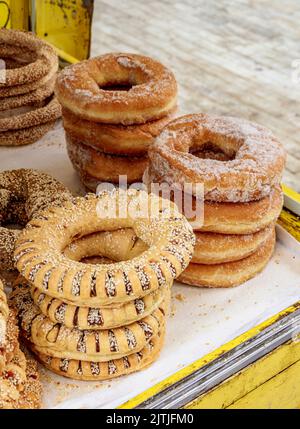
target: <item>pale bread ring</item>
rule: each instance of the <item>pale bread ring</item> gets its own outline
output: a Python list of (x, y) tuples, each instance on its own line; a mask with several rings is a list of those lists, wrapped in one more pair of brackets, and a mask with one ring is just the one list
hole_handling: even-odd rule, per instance
[(133, 156), (141, 156), (146, 154), (149, 148), (161, 131), (172, 119), (176, 111), (175, 107), (170, 114), (158, 120), (151, 121), (144, 124), (132, 125), (125, 126), (120, 124), (107, 124), (97, 123), (81, 119), (67, 109), (63, 109), (63, 121), (64, 127), (68, 135), (100, 151), (110, 154)]
[[(128, 301), (141, 297), (165, 285), (169, 285), (186, 268), (192, 257), (195, 237), (189, 224), (172, 203), (169, 210), (164, 209), (165, 201), (154, 195), (149, 195), (143, 191), (127, 190), (129, 191), (117, 190), (111, 193), (103, 192), (97, 197), (91, 194), (83, 198), (79, 198), (61, 208), (52, 208), (27, 225), (26, 229), (21, 232), (16, 246), (15, 257), (17, 268), (29, 282), (49, 295), (63, 300), (93, 307)], [(132, 260), (108, 264), (90, 265), (70, 260), (63, 255), (63, 249), (76, 238), (96, 232), (114, 230), (119, 228), (133, 228), (136, 234), (149, 248), (138, 257)], [(98, 215), (106, 207), (111, 209), (115, 203), (120, 207), (135, 208), (142, 200), (151, 206), (151, 213), (156, 210), (156, 216), (136, 217), (138, 213), (133, 209), (119, 217), (112, 218), (110, 213), (108, 218)]]
[(85, 360), (96, 362), (103, 362), (114, 358), (118, 359), (133, 353), (138, 352), (145, 347), (150, 340), (157, 335), (164, 326), (164, 314), (158, 309), (152, 313), (138, 321), (124, 326), (109, 329), (97, 330), (80, 330), (76, 328), (71, 329), (60, 323), (54, 322), (42, 314), (31, 298), (28, 286), (19, 281), (17, 281), (10, 298), (10, 303), (16, 310), (19, 316), (21, 329), (27, 341), (35, 345), (39, 352), (55, 357), (72, 359)]
[[(203, 184), (205, 200), (217, 202), (247, 202), (260, 199), (270, 194), (272, 187), (279, 185), (281, 178), (286, 156), (283, 148), (270, 131), (257, 124), (238, 118), (217, 116), (202, 114), (191, 114), (176, 119), (166, 126), (149, 150), (149, 156), (150, 166), (148, 174), (148, 182), (164, 182), (181, 186), (187, 183), (191, 184), (193, 195), (198, 196), (197, 184)], [(227, 161), (199, 157), (192, 154), (204, 150), (218, 149), (228, 157)]]
[(144, 172), (148, 164), (148, 156), (138, 157), (130, 157), (111, 155), (98, 151), (89, 146), (83, 144), (70, 136), (66, 134), (67, 149), (69, 157), (76, 171), (82, 176), (88, 175), (90, 177), (94, 178), (96, 183), (105, 182), (119, 183), (119, 176), (126, 176), (128, 184), (137, 182), (141, 182)]
[(274, 226), (272, 225), (252, 234), (234, 235), (236, 234), (223, 234), (207, 232), (196, 232), (196, 243), (193, 257), (191, 263), (198, 264), (217, 264), (239, 260), (245, 258), (253, 253), (273, 234)]
[(181, 275), (178, 280), (183, 283), (194, 286), (202, 287), (221, 288), (233, 287), (241, 284), (254, 277), (263, 270), (269, 261), (273, 253), (275, 244), (275, 227), (273, 233), (256, 252), (245, 258), (237, 261), (211, 265), (198, 264), (192, 263), (187, 268)]
[[(67, 108), (79, 117), (94, 122), (129, 125), (142, 123), (161, 118), (169, 114), (177, 104), (177, 85), (173, 73), (160, 63), (148, 57), (135, 54), (112, 53), (93, 58), (67, 67), (59, 74), (56, 86), (56, 94), (63, 107)], [(105, 90), (106, 85), (125, 85), (133, 85), (129, 91), (111, 90)]]
[(36, 57), (33, 62), (18, 68), (6, 70), (5, 83), (0, 85), (7, 87), (26, 84), (40, 79), (46, 75), (52, 67), (56, 67), (58, 70), (58, 57), (54, 49), (49, 44), (35, 36), (34, 34), (17, 30), (9, 30), (2, 28), (0, 31), (0, 43), (7, 45), (12, 45), (13, 50), (17, 47), (33, 51)]
[(57, 374), (73, 379), (89, 381), (98, 381), (110, 379), (129, 374), (143, 369), (150, 365), (157, 359), (162, 347), (166, 331), (162, 330), (157, 337), (155, 337), (148, 343), (144, 349), (137, 353), (134, 353), (120, 359), (110, 360), (106, 362), (93, 362), (56, 358), (45, 355), (39, 352), (34, 345), (30, 345), (31, 350), (34, 352), (40, 362), (47, 368)]

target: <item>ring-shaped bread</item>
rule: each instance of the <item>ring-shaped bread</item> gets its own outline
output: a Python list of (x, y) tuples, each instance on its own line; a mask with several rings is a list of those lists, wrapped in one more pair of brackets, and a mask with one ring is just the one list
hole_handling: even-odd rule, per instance
[[(218, 116), (203, 114), (191, 114), (176, 119), (166, 126), (149, 150), (149, 157), (150, 167), (146, 176), (148, 184), (152, 182), (165, 182), (171, 185), (177, 184), (180, 188), (189, 182), (192, 194), (199, 197), (198, 185), (204, 185), (204, 199), (215, 202), (247, 202), (260, 199), (270, 194), (272, 188), (279, 185), (285, 162), (285, 152), (283, 148), (270, 131), (257, 124), (238, 118)], [(222, 152), (226, 160), (206, 158), (201, 157), (202, 151), (217, 152)]]
[[(16, 266), (27, 281), (47, 294), (65, 301), (82, 305), (100, 306), (120, 302), (130, 301), (143, 296), (163, 286), (170, 285), (172, 281), (180, 275), (192, 258), (195, 238), (190, 225), (173, 204), (154, 195), (132, 189), (127, 191), (117, 190), (110, 192), (102, 192), (98, 197), (89, 194), (84, 198), (79, 198), (61, 208), (52, 208), (30, 222), (20, 235), (16, 246), (15, 255)], [(108, 264), (91, 265), (70, 260), (62, 252), (74, 239), (96, 232), (116, 230), (121, 228), (132, 228), (138, 238), (145, 242), (149, 248), (139, 256), (131, 260)]]
[[(58, 75), (56, 87), (56, 95), (63, 106), (80, 118), (95, 122), (115, 124), (139, 124), (161, 118), (169, 114), (177, 104), (177, 85), (173, 73), (160, 63), (148, 57), (135, 54), (113, 53), (89, 59), (67, 67)], [(126, 85), (130, 87), (128, 90), (112, 89), (108, 87)]]

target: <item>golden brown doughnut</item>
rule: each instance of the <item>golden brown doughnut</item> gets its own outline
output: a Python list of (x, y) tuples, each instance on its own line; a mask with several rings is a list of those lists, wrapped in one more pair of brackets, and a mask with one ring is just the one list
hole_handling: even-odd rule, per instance
[[(164, 182), (181, 186), (189, 182), (192, 186), (192, 194), (198, 196), (196, 187), (199, 183), (204, 185), (204, 199), (216, 202), (247, 202), (260, 199), (270, 194), (272, 187), (277, 186), (280, 182), (285, 162), (285, 152), (282, 146), (275, 138), (270, 131), (254, 123), (238, 118), (215, 116), (204, 114), (192, 114), (176, 119), (166, 126), (149, 150), (149, 156), (150, 168), (146, 177), (149, 182)], [(201, 156), (201, 151), (220, 152), (225, 156), (227, 160), (213, 159)]]
[(87, 175), (93, 178), (97, 183), (106, 182), (119, 183), (119, 175), (127, 176), (127, 183), (133, 183), (142, 181), (143, 174), (148, 164), (148, 157), (130, 157), (110, 155), (98, 151), (89, 146), (85, 145), (68, 135), (66, 135), (67, 148), (70, 159), (74, 167), (79, 173), (81, 177)]
[[(115, 303), (123, 303), (143, 296), (159, 288), (170, 284), (186, 267), (191, 260), (194, 246), (194, 236), (191, 228), (187, 221), (171, 202), (168, 211), (164, 200), (154, 195), (149, 195), (145, 192), (132, 190), (116, 190), (112, 192), (103, 192), (97, 197), (91, 193), (84, 198), (78, 198), (60, 208), (52, 208), (27, 224), (26, 228), (21, 232), (16, 246), (15, 255), (16, 266), (29, 283), (51, 296), (69, 302), (87, 306), (97, 307)], [(144, 241), (149, 248), (139, 256), (129, 261), (117, 262), (113, 264), (89, 265), (74, 261), (64, 256), (62, 250), (76, 238), (96, 232), (116, 230), (120, 228), (133, 228), (137, 237)], [(142, 216), (136, 210), (142, 203), (151, 210), (150, 215), (142, 211)], [(114, 207), (123, 207), (124, 211), (119, 218), (117, 213), (111, 213)]]
[(183, 283), (194, 286), (217, 288), (226, 288), (240, 285), (255, 276), (263, 270), (273, 254), (275, 243), (275, 228), (271, 235), (261, 246), (256, 252), (245, 258), (237, 261), (211, 265), (198, 264), (192, 263), (187, 268), (181, 275), (178, 280)]
[(0, 146), (19, 146), (28, 145), (34, 143), (44, 136), (48, 131), (52, 129), (56, 121), (49, 121), (49, 122), (38, 125), (20, 129), (0, 132)]
[(106, 153), (111, 154), (134, 156), (138, 156), (145, 155), (149, 147), (162, 130), (172, 119), (176, 111), (175, 107), (171, 113), (158, 120), (151, 121), (144, 124), (132, 125), (127, 126), (119, 124), (115, 125), (109, 124), (103, 124), (80, 119), (67, 109), (63, 109), (63, 119), (64, 127), (68, 135), (86, 144)]
[(204, 225), (200, 228), (195, 228), (195, 230), (215, 232), (229, 234), (247, 234), (254, 233), (262, 229), (275, 222), (279, 216), (283, 205), (283, 193), (280, 187), (273, 188), (269, 195), (260, 200), (247, 203), (221, 203), (205, 202), (204, 207)]
[(46, 173), (28, 169), (5, 171), (0, 173), (0, 265), (0, 270), (14, 270), (13, 254), (16, 240), (21, 230), (15, 230), (4, 227), (1, 227), (1, 224), (18, 224), (22, 227), (30, 220), (36, 216), (49, 205), (57, 206), (71, 199), (72, 197), (71, 193), (59, 182)]
[(11, 45), (13, 50), (18, 48), (32, 51), (34, 60), (30, 63), (14, 69), (6, 69), (5, 83), (0, 83), (0, 86), (9, 87), (11, 86), (27, 84), (42, 78), (48, 73), (51, 68), (56, 67), (58, 70), (58, 58), (56, 53), (52, 46), (37, 37), (32, 33), (2, 28), (0, 31), (0, 43), (5, 44), (8, 50), (8, 45)]
[[(95, 122), (130, 125), (142, 123), (161, 118), (169, 114), (177, 104), (177, 86), (174, 74), (161, 64), (151, 58), (135, 54), (113, 53), (93, 58), (67, 67), (59, 74), (56, 86), (56, 94), (63, 107), (67, 108), (77, 116)], [(122, 91), (117, 89), (109, 90), (108, 86), (121, 86), (130, 86), (129, 90)]]
[(273, 232), (274, 226), (273, 224), (253, 234), (224, 234), (208, 232), (196, 232), (196, 243), (193, 257), (191, 262), (197, 264), (216, 264), (240, 260), (248, 256), (257, 250)]

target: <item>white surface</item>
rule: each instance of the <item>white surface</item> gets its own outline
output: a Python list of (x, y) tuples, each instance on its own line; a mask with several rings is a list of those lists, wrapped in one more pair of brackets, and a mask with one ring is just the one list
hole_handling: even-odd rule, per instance
[[(159, 358), (150, 368), (132, 375), (107, 382), (82, 382), (78, 383), (51, 374), (47, 371), (43, 371), (44, 388), (44, 407), (73, 408), (113, 408), (121, 404), (187, 365), (198, 359), (292, 304), (300, 299), (300, 245), (283, 230), (278, 228), (278, 240), (275, 253), (267, 268), (259, 276), (239, 287), (231, 289), (200, 289), (176, 284), (173, 289), (173, 314), (168, 321), (166, 343)], [(0, 170), (24, 167), (38, 168), (51, 173), (75, 191), (79, 192), (81, 188), (65, 151), (62, 129), (58, 126), (39, 142), (32, 146), (8, 149), (0, 148)], [(177, 299), (178, 294), (182, 294), (183, 300)]]

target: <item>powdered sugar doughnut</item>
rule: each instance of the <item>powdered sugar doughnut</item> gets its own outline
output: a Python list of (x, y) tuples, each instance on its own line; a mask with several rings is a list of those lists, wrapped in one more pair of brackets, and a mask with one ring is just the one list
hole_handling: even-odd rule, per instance
[[(67, 108), (77, 116), (90, 121), (115, 124), (137, 124), (161, 118), (169, 114), (176, 105), (177, 101), (177, 85), (173, 73), (160, 63), (148, 57), (132, 54), (114, 53), (116, 54), (107, 54), (78, 63), (65, 68), (58, 76), (56, 87), (56, 94), (63, 107)], [(130, 86), (129, 90), (109, 90), (108, 86)]]
[[(147, 178), (151, 182), (165, 182), (171, 184), (176, 183), (180, 185), (190, 182), (193, 186), (192, 194), (197, 195), (196, 187), (197, 183), (203, 184), (205, 200), (220, 202), (246, 202), (260, 199), (268, 195), (273, 187), (278, 185), (280, 181), (285, 162), (285, 152), (283, 148), (270, 131), (254, 123), (239, 118), (215, 116), (203, 114), (191, 114), (174, 120), (166, 127), (149, 150), (150, 167)], [(205, 151), (222, 153), (226, 160), (206, 158)]]

